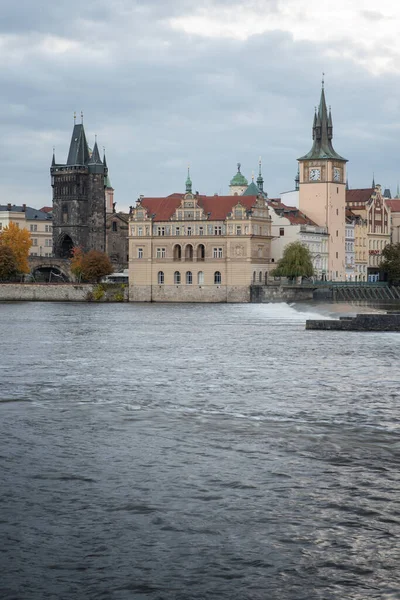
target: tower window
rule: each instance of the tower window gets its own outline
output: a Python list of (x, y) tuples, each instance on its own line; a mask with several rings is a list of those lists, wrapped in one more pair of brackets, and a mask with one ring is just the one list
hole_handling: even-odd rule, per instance
[(280, 228), (279, 233), (280, 236), (284, 236), (284, 228), (282, 228), (284, 227)]
[(118, 222), (114, 221), (112, 223), (112, 230), (113, 232), (117, 232), (117, 223)]

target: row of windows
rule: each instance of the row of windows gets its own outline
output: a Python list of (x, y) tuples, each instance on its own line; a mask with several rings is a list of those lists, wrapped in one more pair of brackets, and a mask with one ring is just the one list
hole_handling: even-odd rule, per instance
[(377, 250), (383, 250), (385, 247), (389, 242), (385, 240), (370, 240), (369, 247), (370, 249)]
[[(44, 242), (45, 247), (52, 247), (52, 239), (45, 239)], [(32, 238), (32, 245), (34, 246), (38, 246), (38, 239), (36, 238)]]
[[(182, 250), (180, 245), (175, 245), (173, 249), (173, 256), (174, 260), (181, 260), (182, 256)], [(205, 256), (205, 246), (201, 243), (197, 248), (197, 260), (204, 260)], [(164, 247), (156, 247), (156, 258), (162, 259), (167, 257), (166, 248)], [(193, 246), (189, 244), (185, 248), (185, 260), (193, 260)], [(213, 258), (223, 258), (223, 247), (213, 247)], [(144, 255), (144, 249), (141, 247), (137, 249), (137, 258), (142, 259)]]
[[(206, 235), (213, 235), (220, 236), (226, 234), (226, 226), (206, 225), (208, 226), (157, 226), (153, 228), (153, 235), (162, 237), (173, 235), (177, 236), (186, 235), (190, 236), (195, 235), (201, 236)], [(254, 225), (250, 228), (247, 224), (243, 229), (242, 225), (228, 225), (228, 233), (238, 235), (248, 235), (250, 232), (254, 235), (268, 235), (268, 227), (264, 226)], [(134, 236), (137, 234), (137, 236), (150, 235), (150, 226), (140, 226), (136, 227), (131, 225), (131, 235)]]
[[(30, 227), (30, 231), (33, 232), (37, 232), (38, 230), (38, 225), (36, 224), (31, 224)], [(46, 224), (45, 227), (45, 232), (51, 232), (51, 225)]]
[[(185, 281), (187, 285), (193, 285), (193, 274), (191, 271), (187, 271), (185, 275)], [(182, 281), (181, 274), (179, 271), (175, 271), (174, 276), (174, 284), (180, 285)], [(204, 272), (200, 271), (197, 274), (197, 285), (204, 285)], [(222, 277), (220, 272), (216, 271), (214, 274), (214, 284), (219, 285), (222, 281)], [(165, 275), (163, 271), (159, 271), (157, 279), (159, 284), (161, 285), (165, 283)]]
[[(52, 252), (48, 252), (46, 253), (40, 254), (40, 256), (48, 257), (52, 257), (53, 256)], [(36, 252), (32, 252), (31, 251), (30, 256), (37, 257), (38, 255), (38, 253)]]

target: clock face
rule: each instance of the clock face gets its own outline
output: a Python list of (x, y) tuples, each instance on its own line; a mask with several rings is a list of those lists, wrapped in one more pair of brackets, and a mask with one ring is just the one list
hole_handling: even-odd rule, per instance
[(335, 182), (337, 182), (341, 181), (341, 173), (339, 168), (334, 168), (333, 173), (333, 178)]
[(309, 180), (312, 181), (319, 181), (321, 178), (321, 170), (319, 169), (314, 168), (309, 170)]

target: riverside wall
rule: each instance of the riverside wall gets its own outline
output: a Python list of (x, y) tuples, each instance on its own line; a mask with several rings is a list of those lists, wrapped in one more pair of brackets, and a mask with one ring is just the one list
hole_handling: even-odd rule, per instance
[[(25, 283), (7, 283), (5, 284), (0, 284), (0, 301), (38, 301), (61, 302), (81, 302), (98, 301), (103, 302), (112, 301), (116, 301), (115, 294), (116, 287), (106, 286), (103, 294), (100, 298), (96, 296), (96, 284), (56, 284), (49, 283), (45, 284)], [(127, 301), (127, 288), (124, 295), (124, 301)]]
[(294, 286), (264, 286), (252, 285), (250, 291), (250, 301), (253, 303), (287, 302), (296, 302), (313, 300), (313, 289), (311, 288), (298, 287)]

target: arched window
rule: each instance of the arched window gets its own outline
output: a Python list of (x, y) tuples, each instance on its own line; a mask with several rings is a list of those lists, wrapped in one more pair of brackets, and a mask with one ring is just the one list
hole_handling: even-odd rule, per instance
[(265, 272), (265, 285), (267, 285), (268, 279), (268, 274), (269, 273)]
[(186, 284), (191, 285), (192, 283), (192, 273), (193, 272), (189, 271), (187, 272), (186, 273)]
[(158, 284), (164, 284), (164, 272), (160, 271), (158, 273)]
[(253, 274), (253, 283), (257, 282), (256, 281), (256, 271), (254, 271)]
[(181, 259), (181, 246), (178, 244), (176, 244), (173, 248), (173, 260), (176, 261), (180, 261)]
[(199, 285), (203, 285), (204, 283), (204, 272), (200, 271), (198, 273), (197, 280), (198, 278), (198, 283)]
[(185, 248), (185, 260), (188, 261), (192, 261), (193, 259), (193, 247), (191, 244), (187, 244)]
[(259, 283), (262, 283), (262, 273), (260, 270), (259, 275)]
[(214, 284), (221, 284), (221, 273), (218, 271), (217, 270), (214, 274)]
[(181, 282), (181, 275), (179, 271), (176, 271), (174, 274), (174, 283), (176, 284), (180, 284)]
[(199, 244), (197, 248), (197, 260), (200, 261), (204, 261), (205, 257), (205, 247), (203, 244)]

